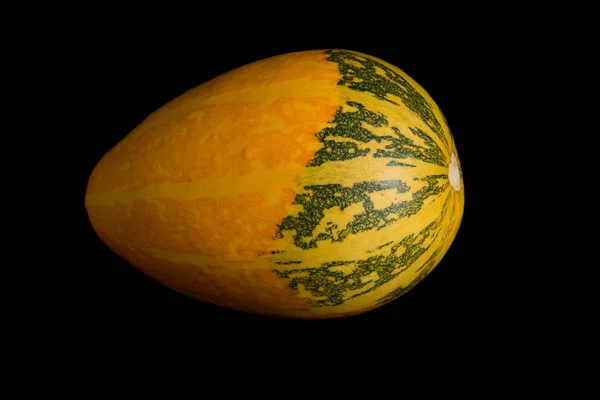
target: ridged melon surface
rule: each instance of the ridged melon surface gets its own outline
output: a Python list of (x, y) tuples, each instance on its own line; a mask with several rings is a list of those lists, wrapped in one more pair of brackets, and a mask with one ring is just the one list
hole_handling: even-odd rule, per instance
[(325, 318), (357, 314), (387, 303), (414, 287), (440, 262), (456, 235), (463, 215), (464, 193), (461, 168), (453, 138), (441, 111), (424, 89), (402, 71), (380, 59), (352, 51), (328, 50), (291, 53), (255, 62), (222, 75), (187, 92), (155, 111), (101, 159), (89, 178), (85, 202), (91, 224), (106, 245), (145, 274), (180, 293), (205, 302), (252, 313), (294, 318)]

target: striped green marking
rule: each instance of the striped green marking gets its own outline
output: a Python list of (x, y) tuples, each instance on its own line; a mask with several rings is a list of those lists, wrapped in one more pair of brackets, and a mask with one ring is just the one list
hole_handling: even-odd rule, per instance
[(409, 283), (409, 284), (405, 286), (401, 286), (382, 297), (377, 301), (378, 304), (382, 304), (390, 302), (396, 299), (412, 289), (426, 277), (431, 271), (438, 262), (439, 250), (436, 250), (428, 259), (420, 269), (420, 271), (416, 278)]
[[(310, 292), (313, 297), (310, 301), (312, 307), (341, 305), (347, 300), (352, 299), (370, 292), (389, 282), (407, 269), (425, 253), (441, 232), (439, 228), (445, 216), (448, 206), (450, 195), (447, 195), (441, 215), (417, 234), (410, 234), (390, 247), (389, 255), (378, 255), (355, 261), (337, 261), (324, 263), (316, 267), (291, 269), (283, 271), (274, 270), (279, 276), (289, 280), (289, 286), (296, 291), (300, 285)], [(434, 266), (433, 262), (437, 260), (433, 256), (428, 260), (429, 266), (421, 273), (426, 273)], [(345, 273), (336, 268), (342, 266), (350, 267), (351, 273)], [(381, 302), (389, 301), (390, 294), (379, 300)], [(377, 279), (368, 279), (375, 271)], [(348, 297), (347, 295), (350, 291), (356, 292)]]
[(354, 110), (344, 111), (343, 107), (338, 108), (331, 123), (334, 126), (325, 128), (317, 134), (317, 139), (322, 143), (322, 148), (317, 151), (313, 160), (308, 163), (308, 167), (315, 167), (331, 161), (344, 161), (354, 158), (368, 156), (373, 152), (368, 148), (361, 150), (358, 146), (359, 143), (380, 142), (385, 138), (373, 134), (367, 127), (378, 127), (387, 126), (388, 122), (385, 116), (380, 113), (376, 113), (365, 108), (362, 104), (355, 102), (347, 102), (347, 105)]
[[(300, 211), (284, 218), (279, 226), (276, 238), (292, 237), (296, 247), (309, 251), (318, 247), (321, 242), (342, 242), (351, 236), (363, 232), (382, 229), (402, 219), (417, 214), (428, 199), (436, 201), (449, 186), (447, 173), (414, 178), (424, 183), (418, 190), (412, 189), (413, 183), (400, 180), (361, 181), (347, 186), (337, 183), (304, 186), (303, 191), (297, 194), (294, 201)], [(383, 243), (368, 252), (377, 254), (359, 260), (326, 262), (316, 265), (298, 261), (279, 261), (274, 272), (288, 281), (290, 287), (296, 291), (301, 287), (310, 293), (312, 307), (341, 305), (346, 301), (373, 291), (392, 280), (416, 262), (429, 248), (440, 233), (440, 226), (448, 210), (450, 195), (445, 198), (442, 214), (423, 229), (400, 240)], [(447, 168), (449, 160), (436, 141), (420, 128), (413, 127), (403, 130), (391, 125), (384, 114), (369, 109), (359, 102), (350, 101), (338, 109), (328, 126), (316, 135), (322, 145), (306, 168), (322, 168), (334, 163), (366, 158), (389, 159), (386, 165), (392, 168), (414, 168), (419, 161)], [(344, 51), (327, 51), (329, 61), (338, 63), (342, 78), (338, 83), (356, 91), (369, 93), (383, 101), (408, 108), (424, 122), (447, 148), (448, 142), (442, 126), (435, 117), (433, 108), (409, 82), (397, 73), (376, 60)], [(327, 222), (324, 229), (322, 224), (327, 212), (335, 207), (343, 210), (359, 203), (363, 210), (344, 223)], [(400, 194), (411, 194), (410, 198), (377, 209), (371, 198), (375, 192), (394, 190)], [(408, 290), (427, 274), (438, 260), (436, 251), (425, 263), (418, 278), (406, 288), (399, 288), (378, 301), (387, 302)]]
[[(404, 193), (410, 191), (410, 186), (399, 180), (355, 183), (352, 187), (344, 187), (338, 184), (318, 185), (304, 187), (306, 192), (297, 194), (293, 204), (301, 205), (303, 209), (297, 216), (287, 216), (279, 226), (276, 238), (283, 238), (284, 232), (289, 231), (293, 232), (294, 244), (304, 250), (317, 247), (319, 241), (341, 242), (350, 235), (373, 229), (381, 229), (401, 219), (414, 215), (420, 210), (427, 199), (440, 194), (448, 187), (447, 175), (433, 175), (422, 178), (415, 178), (427, 182), (426, 186), (414, 192), (411, 200), (407, 200), (376, 210), (369, 194), (379, 191), (390, 189), (396, 189), (398, 193)], [(354, 203), (361, 203), (365, 211), (354, 216), (350, 222), (343, 226), (332, 224), (326, 228), (326, 232), (322, 232), (313, 238), (313, 232), (325, 216), (325, 211), (334, 207), (339, 207), (342, 211)]]
[[(435, 141), (422, 130), (418, 128), (408, 128), (411, 134), (423, 140), (426, 146), (421, 146), (395, 126), (389, 126), (387, 119), (383, 114), (379, 114), (369, 110), (363, 105), (357, 102), (348, 101), (347, 105), (350, 110), (344, 111), (343, 107), (339, 108), (330, 122), (333, 126), (325, 128), (317, 134), (317, 138), (321, 142), (322, 146), (316, 153), (314, 158), (308, 163), (308, 167), (316, 167), (332, 161), (344, 161), (360, 157), (390, 158), (394, 159), (387, 165), (394, 166), (413, 166), (408, 162), (401, 162), (396, 160), (415, 159), (445, 167), (448, 163), (445, 154)], [(393, 135), (377, 135), (370, 131), (369, 126), (374, 128), (386, 126), (391, 128)], [(378, 148), (374, 151), (369, 147), (360, 149), (358, 143), (377, 145), (382, 142), (386, 143), (385, 150)]]
[[(412, 289), (423, 280), (440, 261), (443, 255), (441, 254), (439, 249), (436, 249), (431, 255), (424, 264), (419, 267), (415, 272), (418, 273), (417, 277), (405, 286), (401, 286), (382, 297), (377, 302), (378, 304), (382, 304), (390, 302), (396, 299)], [(439, 247), (445, 247), (447, 241), (455, 235), (457, 227), (454, 227), (452, 231), (448, 230), (443, 232), (439, 229), (436, 235), (443, 235), (443, 240), (442, 238), (443, 245)], [(449, 212), (450, 214), (449, 218), (453, 220), (456, 209), (456, 205), (453, 201)], [(445, 203), (443, 214), (449, 211), (447, 211), (449, 195)], [(439, 218), (444, 218), (444, 214)]]
[(401, 133), (399, 129), (391, 126), (396, 136), (384, 136), (383, 138), (391, 143), (386, 146), (386, 150), (378, 149), (372, 157), (391, 158), (397, 158), (401, 159), (410, 158), (421, 160), (425, 162), (435, 164), (443, 167), (447, 165), (446, 157), (441, 149), (434, 140), (419, 128), (410, 127), (409, 130), (416, 136), (422, 139), (426, 145), (425, 147), (416, 144), (413, 140)]
[[(443, 189), (439, 187), (423, 192), (409, 204), (405, 202), (379, 210), (375, 209), (369, 194), (382, 190), (395, 189), (399, 193), (405, 193), (411, 188), (400, 180), (390, 181), (364, 182), (354, 184), (351, 188), (336, 184), (305, 186), (306, 193), (297, 194), (293, 204), (301, 205), (304, 210), (299, 212), (298, 216), (287, 216), (279, 226), (278, 238), (283, 238), (283, 231), (294, 231), (294, 244), (303, 249), (316, 248), (319, 241), (327, 240), (337, 242), (341, 242), (350, 235), (369, 229), (380, 229), (388, 225), (405, 215), (410, 215), (417, 212), (423, 199), (435, 191)], [(326, 230), (313, 238), (313, 232), (325, 216), (325, 211), (334, 207), (339, 207), (342, 211), (354, 203), (361, 203), (365, 211), (355, 216), (351, 222), (341, 227), (336, 224), (329, 225)]]
[[(342, 50), (328, 50), (324, 52), (330, 56), (326, 60), (338, 63), (339, 68), (342, 78), (337, 84), (346, 86), (353, 90), (372, 93), (375, 97), (399, 106), (398, 100), (410, 110), (417, 114), (423, 122), (427, 124), (443, 143), (447, 146), (448, 144), (443, 128), (435, 116), (432, 105), (402, 76), (384, 64), (374, 59)], [(396, 97), (392, 99), (389, 94)]]

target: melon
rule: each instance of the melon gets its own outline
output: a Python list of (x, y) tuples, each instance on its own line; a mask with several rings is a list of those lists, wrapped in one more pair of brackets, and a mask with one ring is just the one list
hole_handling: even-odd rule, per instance
[(184, 295), (203, 302), (248, 313), (295, 319), (318, 319), (349, 316), (377, 308), (401, 296), (423, 280), (440, 262), (456, 237), (464, 210), (464, 182), (455, 142), (442, 112), (426, 91), (402, 70), (376, 57), (354, 51), (335, 49), (296, 52), (267, 58), (232, 70), (184, 93), (152, 113), (98, 161), (89, 178), (84, 201), (89, 220), (99, 238), (115, 253), (151, 278)]

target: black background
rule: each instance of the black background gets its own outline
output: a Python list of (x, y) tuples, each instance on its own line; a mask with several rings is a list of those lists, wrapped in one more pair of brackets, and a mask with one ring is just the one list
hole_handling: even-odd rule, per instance
[[(482, 51), (475, 43), (442, 43), (444, 51), (432, 52), (426, 49), (390, 48), (316, 42), (312, 45), (259, 47), (237, 46), (206, 48), (196, 51), (176, 49), (167, 44), (127, 43), (117, 46), (98, 42), (73, 68), (79, 70), (78, 101), (79, 117), (85, 130), (78, 139), (78, 185), (75, 205), (81, 225), (74, 236), (79, 262), (78, 271), (70, 277), (68, 313), (106, 331), (120, 332), (141, 327), (144, 332), (189, 332), (201, 336), (213, 331), (226, 334), (261, 332), (265, 329), (318, 332), (328, 329), (370, 329), (383, 323), (398, 332), (467, 332), (478, 336), (483, 331), (519, 331), (521, 326), (536, 315), (530, 313), (536, 301), (524, 301), (520, 271), (531, 267), (529, 254), (515, 256), (523, 250), (517, 236), (529, 227), (525, 222), (515, 226), (514, 212), (529, 207), (528, 200), (515, 194), (521, 186), (516, 170), (521, 157), (506, 138), (523, 117), (525, 97), (513, 97), (514, 88), (532, 73), (519, 57), (499, 44)], [(378, 309), (354, 317), (319, 321), (292, 321), (244, 314), (191, 300), (164, 287), (145, 276), (109, 250), (97, 237), (88, 222), (83, 202), (87, 178), (101, 157), (150, 113), (180, 94), (234, 68), (267, 57), (288, 52), (324, 48), (342, 48), (360, 51), (385, 60), (402, 69), (428, 91), (444, 113), (454, 136), (464, 175), (466, 199), (464, 217), (457, 237), (444, 259), (424, 281), (402, 297)]]

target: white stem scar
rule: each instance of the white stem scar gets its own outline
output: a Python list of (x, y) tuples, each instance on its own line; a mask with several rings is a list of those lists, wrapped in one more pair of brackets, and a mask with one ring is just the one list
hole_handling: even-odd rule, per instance
[(450, 184), (455, 191), (460, 191), (461, 185), (460, 172), (457, 159), (453, 151), (451, 157), (451, 161), (448, 168), (448, 175)]

